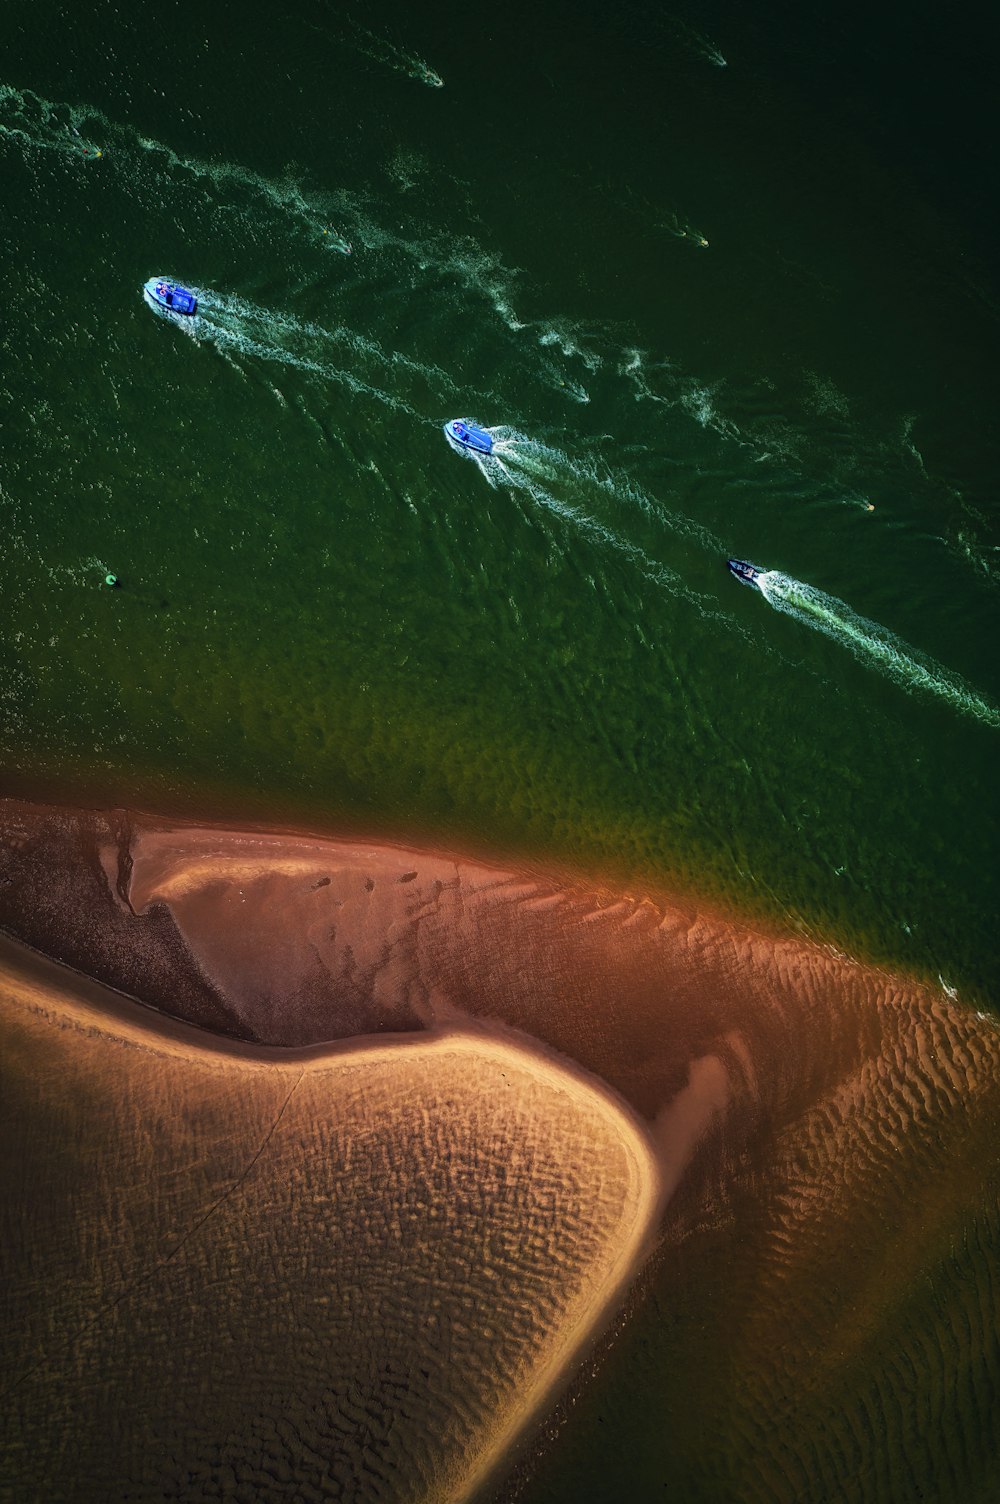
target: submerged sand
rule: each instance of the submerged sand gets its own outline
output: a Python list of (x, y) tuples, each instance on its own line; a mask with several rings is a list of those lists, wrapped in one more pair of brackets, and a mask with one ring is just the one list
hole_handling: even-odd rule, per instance
[(188, 1021), (275, 1048), (470, 1028), (543, 1047), (600, 1080), (643, 1121), (656, 1152), (664, 1199), (658, 1247), (592, 1393), (581, 1383), (572, 1406), (554, 1411), (559, 1446), (512, 1481), (518, 1499), (572, 1503), (584, 1496), (765, 1501), (887, 1500), (989, 1498), (1000, 1490), (1000, 1288), (994, 1274), (1000, 1237), (1000, 1038), (995, 1023), (942, 991), (858, 963), (827, 946), (753, 927), (669, 894), (606, 888), (570, 875), (425, 851), (257, 831), (200, 830), (127, 814), (72, 812), (0, 805), (9, 883), (0, 887), (0, 924), (37, 947)]

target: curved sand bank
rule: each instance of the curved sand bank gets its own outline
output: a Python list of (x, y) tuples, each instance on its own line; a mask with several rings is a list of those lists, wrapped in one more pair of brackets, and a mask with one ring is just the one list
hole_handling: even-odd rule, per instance
[(196, 831), (149, 819), (5, 806), (8, 884), (0, 889), (0, 925), (163, 1008), (177, 979), (176, 1009), (188, 1018), (250, 1038), (286, 1044), (474, 1023), (528, 1034), (607, 1081), (654, 1129), (667, 1202), (644, 1308), (613, 1349), (592, 1402), (584, 1389), (565, 1418), (563, 1439), (529, 1504), (595, 1497), (661, 1498), (665, 1487), (687, 1503), (916, 1499), (920, 1479), (938, 1500), (988, 1498), (999, 1492), (1000, 1288), (993, 1273), (1000, 1248), (1000, 1039), (995, 1024), (935, 989), (855, 963), (827, 947), (758, 930), (668, 895), (615, 892), (539, 870), (515, 871), (440, 854), (256, 832)]
[(603, 1091), (536, 1054), (484, 1035), (457, 1034), (330, 1052), (259, 1052), (235, 1045), (212, 1047), (190, 1027), (158, 1024), (129, 1003), (6, 945), (0, 999), (3, 1061), (4, 1432), (2, 1477), (17, 1498), (462, 1499), (483, 1479), (546, 1396), (628, 1279), (656, 1212), (659, 1179), (644, 1137)]

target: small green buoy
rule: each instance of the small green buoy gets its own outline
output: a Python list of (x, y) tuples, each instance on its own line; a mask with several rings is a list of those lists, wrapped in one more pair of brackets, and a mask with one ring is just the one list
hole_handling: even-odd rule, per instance
[(117, 576), (112, 573), (107, 573), (104, 581), (105, 585), (111, 588), (119, 588), (120, 582)]

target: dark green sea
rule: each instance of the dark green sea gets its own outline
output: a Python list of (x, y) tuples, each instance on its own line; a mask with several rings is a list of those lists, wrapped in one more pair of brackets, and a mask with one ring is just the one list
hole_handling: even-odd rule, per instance
[[(1000, 741), (994, 368), (998, 317), (985, 29), (971, 12), (946, 24), (937, 10), (515, 6), (487, 17), (461, 8), (159, 5), (155, 18), (110, 5), (6, 1), (1, 22), (0, 145), (4, 231), (1, 477), (4, 526), (0, 752), (5, 790), (439, 840), (454, 848), (526, 851), (703, 894), (984, 998), (995, 968), (995, 773)], [(160, 273), (198, 289), (197, 320), (162, 319), (143, 301), (142, 282)], [(457, 415), (488, 425), (498, 442), (485, 464), (450, 450), (441, 424)], [(775, 571), (768, 599), (728, 577), (728, 553)]]

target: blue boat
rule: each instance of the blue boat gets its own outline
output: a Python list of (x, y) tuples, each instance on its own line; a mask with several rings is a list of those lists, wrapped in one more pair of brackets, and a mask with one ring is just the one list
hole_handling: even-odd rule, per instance
[(198, 302), (196, 295), (181, 285), (164, 278), (150, 278), (144, 285), (144, 291), (154, 303), (168, 311), (188, 316), (197, 314)]
[(740, 581), (751, 586), (759, 584), (759, 580), (767, 572), (746, 561), (731, 558), (726, 560), (728, 569)]
[(449, 440), (465, 448), (484, 454), (491, 454), (493, 447), (493, 439), (487, 431), (466, 420), (456, 419), (444, 424), (444, 433)]

